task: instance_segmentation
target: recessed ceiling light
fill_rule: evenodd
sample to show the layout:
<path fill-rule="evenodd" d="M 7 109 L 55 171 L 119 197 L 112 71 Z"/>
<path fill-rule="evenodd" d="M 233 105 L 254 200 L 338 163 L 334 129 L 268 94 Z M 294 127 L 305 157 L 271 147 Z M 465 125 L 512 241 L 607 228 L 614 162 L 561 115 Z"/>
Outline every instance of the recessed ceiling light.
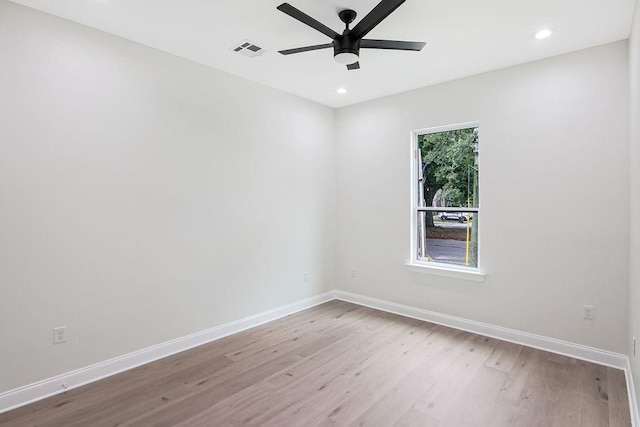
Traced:
<path fill-rule="evenodd" d="M 553 32 L 549 29 L 542 29 L 535 34 L 535 38 L 538 39 L 543 39 L 549 37 L 552 33 Z"/>
<path fill-rule="evenodd" d="M 336 92 L 339 94 L 344 94 L 348 91 L 344 88 L 338 88 Z"/>

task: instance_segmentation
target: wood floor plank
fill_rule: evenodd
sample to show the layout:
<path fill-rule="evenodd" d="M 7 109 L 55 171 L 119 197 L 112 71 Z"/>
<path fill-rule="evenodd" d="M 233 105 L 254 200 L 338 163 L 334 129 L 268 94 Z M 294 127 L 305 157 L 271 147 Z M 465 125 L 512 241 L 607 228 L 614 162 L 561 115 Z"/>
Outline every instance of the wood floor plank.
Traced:
<path fill-rule="evenodd" d="M 578 414 L 580 410 L 580 403 L 582 394 L 578 391 L 577 383 L 576 365 L 572 359 L 555 360 L 550 358 L 544 353 L 539 353 L 540 358 L 532 373 L 528 378 L 525 387 L 527 393 L 520 402 L 519 406 L 526 419 L 530 419 L 543 424 L 564 416 Z"/>
<path fill-rule="evenodd" d="M 442 423 L 438 420 L 421 411 L 418 408 L 412 407 L 404 413 L 398 421 L 393 424 L 394 427 L 441 427 Z"/>
<path fill-rule="evenodd" d="M 417 396 L 422 396 L 436 380 L 435 377 L 430 376 L 427 370 L 422 369 L 422 365 L 416 368 L 394 385 L 391 389 L 374 401 L 355 419 L 349 425 L 353 427 L 386 426 L 391 426 L 399 422 L 403 415 L 411 411 L 414 402 Z M 393 408 L 392 412 L 388 408 Z"/>
<path fill-rule="evenodd" d="M 266 379 L 267 382 L 275 384 L 276 388 L 267 399 L 253 399 L 250 403 L 246 399 L 245 392 L 234 394 L 207 409 L 204 413 L 188 418 L 185 425 L 200 425 L 203 419 L 209 419 L 217 414 L 218 422 L 226 422 L 229 407 L 237 408 L 236 417 L 241 417 L 248 424 L 256 414 L 261 414 L 274 406 L 274 402 L 282 402 L 292 399 L 292 396 L 303 396 L 305 385 L 309 382 L 305 375 L 314 374 L 317 378 L 323 375 L 322 370 L 323 366 L 338 359 L 345 361 L 343 355 L 354 348 L 363 352 L 374 345 L 380 345 L 377 341 L 370 339 L 375 336 L 380 337 L 386 334 L 385 330 L 394 328 L 389 320 L 393 315 L 365 308 L 367 317 L 356 320 L 353 324 L 360 326 L 349 336 L 331 343 L 321 351 Z M 302 385 L 302 392 L 298 393 L 294 386 L 288 386 L 295 382 Z M 251 394 L 252 390 L 248 388 L 246 393 Z"/>
<path fill-rule="evenodd" d="M 289 353 L 283 355 L 272 361 L 244 371 L 213 386 L 197 392 L 198 398 L 194 399 L 183 397 L 167 404 L 150 410 L 121 424 L 122 426 L 139 425 L 168 426 L 173 426 L 191 414 L 200 412 L 231 394 L 237 393 L 264 379 L 273 373 L 281 370 L 299 360 L 300 356 Z"/>
<path fill-rule="evenodd" d="M 545 362 L 544 353 L 532 348 L 527 347 L 523 347 L 521 351 L 517 357 L 513 367 L 509 373 L 508 377 L 501 386 L 499 393 L 498 398 L 513 405 L 520 406 L 528 401 L 532 396 L 535 388 L 530 387 L 530 377 L 537 375 L 537 369 Z"/>
<path fill-rule="evenodd" d="M 421 411 L 436 419 L 442 420 L 455 404 L 467 385 L 483 365 L 497 344 L 497 340 L 464 332 L 456 347 L 449 351 L 448 357 L 444 358 L 430 373 L 438 379 L 425 395 L 420 397 L 413 405 Z"/>
<path fill-rule="evenodd" d="M 299 381 L 290 385 L 292 399 L 281 399 L 267 410 L 263 408 L 248 408 L 240 414 L 238 421 L 250 420 L 249 425 L 289 425 L 293 422 L 303 424 L 308 424 L 321 418 L 323 414 L 331 415 L 342 398 L 350 394 L 359 376 L 368 371 L 371 365 L 378 362 L 382 359 L 392 360 L 402 354 L 404 350 L 400 345 L 411 336 L 411 327 L 417 325 L 419 321 L 398 322 L 396 325 L 389 321 L 393 328 L 382 339 L 377 341 L 375 347 L 366 347 L 350 353 L 345 357 L 330 365 L 325 365 L 312 375 L 308 376 L 308 381 L 304 383 Z"/>
<path fill-rule="evenodd" d="M 294 338 L 287 340 L 276 345 L 267 345 L 265 351 L 256 353 L 238 360 L 227 369 L 221 370 L 213 377 L 202 380 L 196 384 L 197 389 L 184 390 L 179 398 L 171 398 L 160 408 L 156 408 L 148 413 L 136 417 L 130 422 L 122 423 L 126 425 L 140 423 L 147 425 L 170 425 L 188 417 L 190 413 L 206 409 L 210 405 L 214 404 L 243 389 L 248 387 L 255 382 L 265 379 L 273 374 L 289 367 L 304 358 L 297 353 L 305 353 L 305 347 L 313 347 L 317 345 L 316 340 L 324 341 L 328 338 L 324 335 L 316 334 L 309 340 L 295 341 L 295 345 L 291 345 Z M 349 317 L 343 316 L 355 310 L 346 310 L 337 319 L 341 318 L 342 334 L 347 334 L 351 327 Z M 204 406 L 200 407 L 187 406 L 184 402 L 194 396 L 198 395 Z M 323 328 L 331 321 L 326 318 L 324 322 L 318 322 L 318 328 Z M 279 340 L 283 338 L 275 335 L 274 339 Z M 337 335 L 332 338 L 336 340 L 341 337 Z M 272 358 L 277 355 L 282 354 L 274 359 Z"/>
<path fill-rule="evenodd" d="M 522 350 L 522 346 L 512 343 L 503 341 L 498 343 L 485 363 L 485 365 L 501 370 L 505 372 L 510 372 L 516 362 L 518 356 Z"/>
<path fill-rule="evenodd" d="M 316 352 L 303 361 L 280 373 L 269 378 L 268 381 L 281 387 L 285 386 L 299 380 L 307 375 L 314 375 L 315 371 L 329 363 L 333 363 L 345 353 L 351 351 L 374 351 L 381 346 L 384 346 L 379 342 L 394 332 L 389 323 L 388 318 L 375 315 L 361 319 L 360 327 L 355 329 L 350 335 L 339 341 L 335 341 L 323 348 L 318 348 Z"/>
<path fill-rule="evenodd" d="M 631 426 L 625 375 L 623 371 L 404 317 L 340 301 L 333 301 L 239 333 L 0 415 L 0 426 L 20 427 L 25 426 L 245 426 L 448 426 Z"/>
<path fill-rule="evenodd" d="M 576 387 L 579 392 L 587 396 L 597 399 L 608 401 L 608 368 L 604 366 L 591 363 L 584 361 L 576 361 L 576 374 L 572 377 L 577 379 Z"/>
<path fill-rule="evenodd" d="M 237 408 L 237 417 L 241 417 L 248 424 L 256 414 L 261 414 L 274 406 L 274 402 L 284 402 L 288 396 L 301 396 L 291 384 L 295 383 L 302 384 L 303 392 L 309 381 L 306 376 L 312 374 L 316 377 L 321 377 L 326 374 L 321 370 L 328 364 L 338 359 L 347 364 L 353 355 L 344 358 L 344 354 L 357 348 L 357 352 L 376 351 L 371 347 L 378 342 L 368 342 L 366 338 L 370 339 L 377 334 L 385 334 L 385 328 L 389 328 L 389 314 L 367 309 L 368 316 L 353 323 L 362 327 L 357 328 L 352 334 L 339 340 L 325 343 L 325 347 L 292 366 L 265 379 L 271 386 L 271 398 L 265 399 L 256 399 L 247 403 L 244 393 L 233 395 L 206 410 L 203 417 L 208 418 L 213 414 L 218 413 L 218 421 L 226 420 L 228 411 L 219 409 L 223 406 Z M 203 416 L 198 415 L 188 419 L 185 425 L 199 424 Z M 247 391 L 252 394 L 252 389 Z M 239 403 L 244 402 L 241 406 Z"/>
<path fill-rule="evenodd" d="M 609 426 L 614 427 L 623 426 L 627 426 L 631 424 L 628 395 L 627 391 L 625 374 L 623 370 L 612 368 L 607 368 L 608 386 L 609 420 Z"/>
<path fill-rule="evenodd" d="M 364 412 L 368 411 L 374 402 L 378 401 L 394 387 L 405 381 L 406 377 L 414 371 L 416 367 L 422 365 L 424 360 L 421 354 L 414 351 L 419 345 L 427 340 L 430 334 L 430 328 L 426 328 L 423 322 L 411 330 L 404 340 L 400 340 L 401 344 L 394 349 L 389 346 L 384 350 L 384 354 L 365 368 L 354 373 L 354 379 L 349 388 L 349 393 L 337 403 L 326 418 L 320 417 L 319 425 L 349 425 Z"/>
<path fill-rule="evenodd" d="M 473 375 L 453 404 L 449 406 L 447 411 L 439 418 L 445 423 L 456 425 L 462 425 L 471 420 L 476 423 L 495 423 L 495 425 L 509 425 L 513 420 L 517 411 L 516 407 L 497 398 L 501 385 L 509 374 L 499 369 L 482 365 Z"/>
<path fill-rule="evenodd" d="M 271 329 L 261 334 L 251 334 L 257 338 L 252 343 L 240 343 L 236 348 L 225 353 L 226 356 L 233 360 L 240 360 L 258 353 L 268 352 L 271 347 L 280 346 L 281 342 L 292 340 L 305 339 L 308 333 L 317 334 L 323 334 L 341 325 L 330 321 L 332 319 L 338 319 L 346 315 L 351 315 L 363 310 L 363 308 L 355 307 L 344 307 L 336 306 L 331 310 L 322 314 L 324 318 L 313 317 L 308 321 L 294 324 L 286 328 L 278 329 Z"/>
<path fill-rule="evenodd" d="M 256 381 L 258 377 L 247 377 L 247 372 L 254 370 L 253 366 L 257 363 L 262 365 L 275 355 L 281 353 L 291 355 L 294 359 L 285 359 L 286 363 L 279 365 L 268 363 L 269 367 L 274 368 L 269 371 L 259 370 L 257 374 L 262 379 L 293 365 L 304 357 L 299 354 L 307 354 L 310 348 L 317 348 L 319 342 L 335 341 L 350 333 L 354 327 L 354 321 L 361 317 L 360 310 L 355 310 L 353 306 L 347 306 L 339 313 L 334 313 L 315 322 L 317 329 L 325 331 L 325 335 L 314 333 L 312 338 L 306 340 L 297 340 L 292 348 L 291 344 L 295 338 L 275 344 L 273 342 L 265 343 L 265 350 L 237 360 L 228 372 L 221 371 L 215 378 L 204 380 L 199 383 L 202 387 L 197 390 L 191 390 L 179 398 L 148 414 L 133 418 L 134 423 L 141 422 L 145 424 L 162 425 L 169 425 L 174 420 L 181 420 L 189 417 L 189 414 L 200 409 L 185 406 L 183 401 L 190 398 L 192 394 L 197 393 L 201 400 L 205 402 L 207 407 L 225 399 L 246 387 L 250 386 L 252 381 Z M 283 339 L 281 335 L 271 335 L 270 338 L 275 341 Z M 333 326 L 329 330 L 335 335 L 327 335 L 329 331 L 328 324 Z M 221 382 L 225 378 L 229 378 Z M 207 381 L 206 385 L 203 381 Z"/>
<path fill-rule="evenodd" d="M 580 427 L 592 427 L 609 426 L 609 414 L 607 402 L 599 398 L 588 396 L 582 396 L 582 401 L 580 409 Z"/>

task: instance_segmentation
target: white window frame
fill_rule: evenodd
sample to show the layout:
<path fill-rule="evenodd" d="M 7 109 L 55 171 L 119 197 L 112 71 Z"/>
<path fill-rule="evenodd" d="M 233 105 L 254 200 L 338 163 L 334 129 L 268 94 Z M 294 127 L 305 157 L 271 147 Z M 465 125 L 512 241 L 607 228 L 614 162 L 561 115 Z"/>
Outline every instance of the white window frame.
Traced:
<path fill-rule="evenodd" d="M 485 279 L 485 274 L 482 269 L 481 248 L 481 236 L 482 228 L 480 224 L 483 216 L 479 214 L 481 206 L 470 208 L 458 208 L 448 207 L 446 211 L 455 212 L 478 212 L 478 242 L 477 267 L 470 267 L 425 260 L 418 258 L 418 233 L 417 224 L 419 211 L 442 211 L 442 207 L 418 207 L 419 197 L 418 178 L 418 169 L 422 167 L 418 163 L 418 138 L 422 135 L 471 128 L 477 128 L 480 134 L 480 125 L 479 121 L 461 123 L 415 130 L 411 132 L 411 183 L 410 187 L 411 195 L 410 257 L 410 261 L 405 264 L 409 271 L 481 282 Z M 479 148 L 478 153 L 478 169 L 481 170 Z"/>

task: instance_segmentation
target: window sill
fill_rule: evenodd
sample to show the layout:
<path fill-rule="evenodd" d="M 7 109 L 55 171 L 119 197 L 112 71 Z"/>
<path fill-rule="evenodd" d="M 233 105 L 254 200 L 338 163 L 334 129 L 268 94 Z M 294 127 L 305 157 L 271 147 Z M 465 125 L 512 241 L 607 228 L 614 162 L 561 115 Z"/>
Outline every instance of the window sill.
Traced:
<path fill-rule="evenodd" d="M 485 278 L 486 274 L 478 270 L 472 269 L 450 267 L 442 264 L 430 264 L 413 262 L 415 263 L 406 263 L 405 265 L 409 271 L 440 276 L 460 279 L 478 282 L 483 282 Z"/>

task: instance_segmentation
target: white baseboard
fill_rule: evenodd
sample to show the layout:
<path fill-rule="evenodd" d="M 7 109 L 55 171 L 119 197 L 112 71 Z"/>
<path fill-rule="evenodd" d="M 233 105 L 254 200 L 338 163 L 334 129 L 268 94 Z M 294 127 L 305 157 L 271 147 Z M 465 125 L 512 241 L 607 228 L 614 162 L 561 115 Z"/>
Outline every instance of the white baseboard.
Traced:
<path fill-rule="evenodd" d="M 210 342 L 318 305 L 329 301 L 335 298 L 333 291 L 322 294 L 258 314 L 231 322 L 206 330 L 150 347 L 73 371 L 0 394 L 0 413 L 6 412 L 10 410 L 119 373 L 136 367 Z"/>
<path fill-rule="evenodd" d="M 637 404 L 635 388 L 630 361 L 629 357 L 626 357 L 626 361 L 625 374 L 627 386 L 627 390 L 629 401 L 629 405 L 631 412 L 632 426 L 635 427 L 640 426 L 640 415 Z"/>
<path fill-rule="evenodd" d="M 620 354 L 542 336 L 519 331 L 426 310 L 386 301 L 343 291 L 333 291 L 335 298 L 341 300 L 404 316 L 474 333 L 547 351 L 620 369 L 627 369 L 626 355 Z"/>
<path fill-rule="evenodd" d="M 131 353 L 0 394 L 0 413 L 4 412 L 119 373 L 156 360 L 184 351 L 315 306 L 336 299 L 392 313 L 523 345 L 624 370 L 627 381 L 627 388 L 633 426 L 640 426 L 640 422 L 628 356 L 594 348 L 506 328 L 430 311 L 347 292 L 335 290 L 329 292 L 235 321 Z"/>

